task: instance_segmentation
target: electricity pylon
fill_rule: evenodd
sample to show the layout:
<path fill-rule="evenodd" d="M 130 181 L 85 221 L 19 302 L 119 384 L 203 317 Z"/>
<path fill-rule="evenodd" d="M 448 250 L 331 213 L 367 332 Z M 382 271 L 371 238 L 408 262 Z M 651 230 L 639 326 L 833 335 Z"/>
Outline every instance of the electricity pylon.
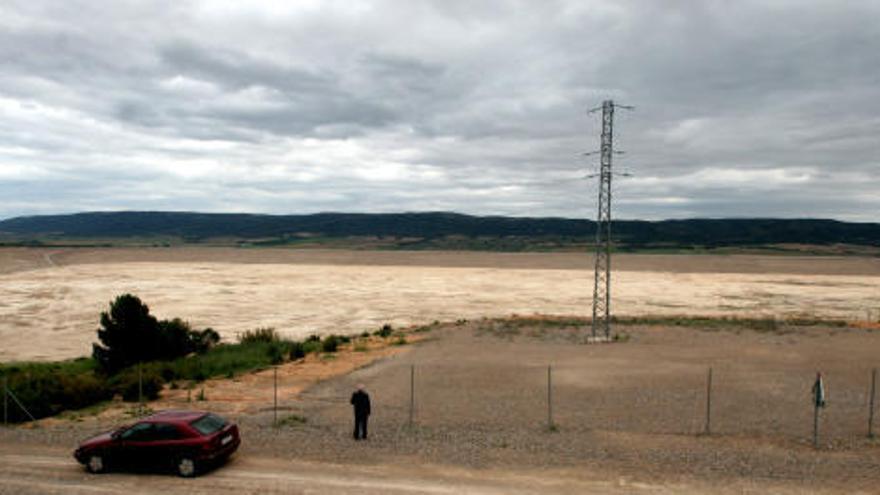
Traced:
<path fill-rule="evenodd" d="M 602 109 L 602 130 L 600 142 L 600 160 L 598 202 L 598 212 L 596 226 L 595 251 L 595 264 L 592 315 L 591 339 L 596 339 L 599 334 L 603 335 L 605 339 L 610 339 L 611 297 L 611 251 L 612 239 L 611 235 L 612 213 L 612 157 L 616 153 L 613 148 L 613 121 L 615 107 L 630 109 L 634 107 L 615 104 L 612 100 L 605 100 L 601 106 L 590 111 L 592 113 Z"/>

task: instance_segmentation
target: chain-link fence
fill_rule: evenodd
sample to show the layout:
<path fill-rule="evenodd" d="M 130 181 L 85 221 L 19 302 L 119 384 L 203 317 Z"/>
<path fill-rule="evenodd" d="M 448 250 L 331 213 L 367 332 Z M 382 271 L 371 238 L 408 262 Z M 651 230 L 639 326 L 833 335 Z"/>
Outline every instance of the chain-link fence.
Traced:
<path fill-rule="evenodd" d="M 816 374 L 786 370 L 758 370 L 739 364 L 715 365 L 711 369 L 694 365 L 681 369 L 658 369 L 655 374 L 619 369 L 591 376 L 578 366 L 521 366 L 433 364 L 401 363 L 371 374 L 357 373 L 310 390 L 299 399 L 302 404 L 324 404 L 316 411 L 327 423 L 343 423 L 350 418 L 345 398 L 360 381 L 365 383 L 376 404 L 375 411 L 385 422 L 418 428 L 498 430 L 547 429 L 564 432 L 613 431 L 646 434 L 699 435 L 704 434 L 781 439 L 812 442 L 814 402 L 811 390 Z M 819 410 L 818 433 L 823 445 L 873 435 L 873 414 L 876 391 L 876 370 L 859 369 L 825 373 L 826 407 Z"/>

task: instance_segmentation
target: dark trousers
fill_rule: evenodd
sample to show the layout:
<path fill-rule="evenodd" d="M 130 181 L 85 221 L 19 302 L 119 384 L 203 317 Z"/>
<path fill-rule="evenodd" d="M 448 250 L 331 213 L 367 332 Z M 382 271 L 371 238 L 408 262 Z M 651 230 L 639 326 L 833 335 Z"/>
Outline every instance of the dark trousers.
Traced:
<path fill-rule="evenodd" d="M 367 439 L 367 429 L 368 415 L 355 415 L 354 434 L 354 439 Z"/>

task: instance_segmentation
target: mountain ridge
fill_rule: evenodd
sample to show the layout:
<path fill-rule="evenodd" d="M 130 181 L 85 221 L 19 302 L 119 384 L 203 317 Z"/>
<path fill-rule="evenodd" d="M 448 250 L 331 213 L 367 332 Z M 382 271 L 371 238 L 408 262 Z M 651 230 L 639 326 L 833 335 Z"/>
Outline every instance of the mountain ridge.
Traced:
<path fill-rule="evenodd" d="M 0 240 L 62 239 L 172 237 L 189 242 L 200 242 L 214 238 L 232 238 L 280 244 L 313 238 L 333 239 L 367 237 L 425 240 L 448 238 L 488 239 L 493 238 L 554 239 L 572 243 L 589 243 L 595 235 L 595 222 L 591 220 L 550 217 L 475 216 L 451 212 L 363 213 L 322 213 L 295 215 L 142 211 L 119 211 L 115 212 L 87 212 L 59 215 L 22 216 L 0 221 Z M 880 247 L 880 223 L 857 223 L 820 219 L 731 218 L 726 219 L 687 219 L 651 221 L 641 220 L 616 220 L 613 225 L 613 238 L 622 246 L 642 247 L 675 246 L 738 246 L 784 244 L 830 245 L 841 244 Z"/>

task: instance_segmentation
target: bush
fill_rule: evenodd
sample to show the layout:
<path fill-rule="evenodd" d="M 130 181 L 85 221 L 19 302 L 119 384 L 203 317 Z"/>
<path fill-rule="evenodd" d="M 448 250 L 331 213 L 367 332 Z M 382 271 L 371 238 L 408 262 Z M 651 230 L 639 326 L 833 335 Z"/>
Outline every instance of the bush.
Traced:
<path fill-rule="evenodd" d="M 307 339 L 303 344 L 303 349 L 306 354 L 319 352 L 322 348 L 321 340 L 313 340 Z"/>
<path fill-rule="evenodd" d="M 264 343 L 272 343 L 279 342 L 281 339 L 275 329 L 271 327 L 264 327 L 246 331 L 238 336 L 238 340 L 241 344 Z"/>
<path fill-rule="evenodd" d="M 269 358 L 270 364 L 276 365 L 281 364 L 284 360 L 282 346 L 277 342 L 270 345 L 267 349 L 267 354 Z"/>
<path fill-rule="evenodd" d="M 374 334 L 375 335 L 385 338 L 389 336 L 393 333 L 393 329 L 391 325 L 389 324 L 384 324 L 382 328 L 376 331 Z"/>
<path fill-rule="evenodd" d="M 333 353 L 337 352 L 340 342 L 340 338 L 335 335 L 331 334 L 323 339 L 321 346 L 322 351 L 326 353 Z"/>
<path fill-rule="evenodd" d="M 289 358 L 291 361 L 295 361 L 304 358 L 306 354 L 305 345 L 301 342 L 293 342 L 290 347 Z"/>
<path fill-rule="evenodd" d="M 96 375 L 94 371 L 94 361 L 89 358 L 57 363 L 21 363 L 8 366 L 0 366 L 0 375 L 7 377 L 10 390 L 28 411 L 37 419 L 54 415 L 69 409 L 79 409 L 112 398 L 113 393 L 101 375 Z M 29 420 L 29 416 L 10 399 L 7 419 L 12 422 L 20 422 Z"/>
<path fill-rule="evenodd" d="M 125 402 L 133 402 L 139 400 L 139 374 L 136 366 L 127 369 L 113 377 L 110 382 L 114 392 L 120 394 Z M 155 369 L 144 368 L 141 373 L 142 375 L 142 391 L 144 400 L 154 400 L 158 398 L 164 382 L 161 375 Z"/>
<path fill-rule="evenodd" d="M 221 335 L 211 328 L 207 328 L 201 332 L 197 331 L 193 331 L 192 336 L 195 352 L 200 353 L 205 353 L 219 344 Z"/>

